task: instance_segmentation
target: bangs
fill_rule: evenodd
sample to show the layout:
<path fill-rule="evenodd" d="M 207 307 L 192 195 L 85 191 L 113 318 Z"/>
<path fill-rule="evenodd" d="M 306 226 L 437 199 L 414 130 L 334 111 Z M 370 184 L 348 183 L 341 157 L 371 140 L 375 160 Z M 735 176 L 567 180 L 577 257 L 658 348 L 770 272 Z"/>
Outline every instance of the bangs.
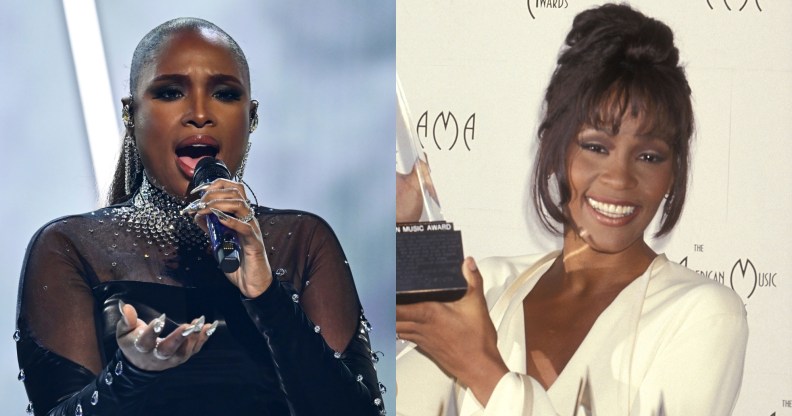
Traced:
<path fill-rule="evenodd" d="M 668 87 L 668 82 L 658 73 L 646 74 L 647 71 L 627 73 L 603 86 L 594 85 L 584 95 L 580 115 L 582 116 L 581 125 L 587 125 L 612 135 L 618 134 L 623 119 L 628 116 L 639 121 L 638 135 L 656 138 L 666 141 L 672 149 L 678 149 L 679 142 L 688 136 L 681 132 L 682 126 L 690 125 L 684 111 L 671 111 L 682 107 L 681 102 L 687 101 L 687 97 L 675 97 Z"/>

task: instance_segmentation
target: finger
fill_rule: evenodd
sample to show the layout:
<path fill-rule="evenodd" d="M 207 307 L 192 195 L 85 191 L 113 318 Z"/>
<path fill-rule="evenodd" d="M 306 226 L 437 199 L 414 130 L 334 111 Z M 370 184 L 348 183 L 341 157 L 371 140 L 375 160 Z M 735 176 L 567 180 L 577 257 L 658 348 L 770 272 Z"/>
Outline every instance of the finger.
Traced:
<path fill-rule="evenodd" d="M 193 346 L 191 353 L 193 355 L 199 352 L 212 334 L 216 331 L 219 321 L 215 321 L 211 324 L 205 324 L 199 333 L 197 333 L 198 337 L 197 341 Z"/>
<path fill-rule="evenodd" d="M 241 235 L 258 235 L 257 230 L 257 224 L 255 221 L 255 217 L 248 222 L 244 222 L 237 218 L 213 207 L 208 209 L 214 214 L 223 225 Z M 245 217 L 247 214 L 239 216 L 241 218 Z"/>
<path fill-rule="evenodd" d="M 246 216 L 252 212 L 252 208 L 246 200 L 238 198 L 229 198 L 227 199 L 215 199 L 206 203 L 207 207 L 199 212 L 206 213 L 213 208 L 235 217 L 237 218 L 241 218 Z"/>
<path fill-rule="evenodd" d="M 180 215 L 191 214 L 195 214 L 198 212 L 205 211 L 207 205 L 214 201 L 231 200 L 236 200 L 243 201 L 246 206 L 249 202 L 244 193 L 244 192 L 236 188 L 222 188 L 218 189 L 206 189 L 201 197 L 191 202 L 180 211 Z"/>
<path fill-rule="evenodd" d="M 157 336 L 162 330 L 165 324 L 165 313 L 154 319 L 146 326 L 137 330 L 137 334 L 133 342 L 133 346 L 141 353 L 147 353 L 152 351 L 156 345 Z"/>
<path fill-rule="evenodd" d="M 131 305 L 127 304 L 119 299 L 118 303 L 121 316 L 117 325 L 116 332 L 117 338 L 125 335 L 131 332 L 136 328 L 137 320 L 137 314 L 135 308 Z"/>
<path fill-rule="evenodd" d="M 187 341 L 189 336 L 199 330 L 204 325 L 205 318 L 202 316 L 189 324 L 182 324 L 174 331 L 170 333 L 167 337 L 163 339 L 156 345 L 155 356 L 160 359 L 167 359 L 175 355 L 181 346 Z"/>
<path fill-rule="evenodd" d="M 483 294 L 483 279 L 475 261 L 472 257 L 468 257 L 463 261 L 462 268 L 462 272 L 467 282 L 468 286 L 467 294 L 475 292 L 479 292 Z"/>
<path fill-rule="evenodd" d="M 211 192 L 221 190 L 227 190 L 234 189 L 242 195 L 246 194 L 244 193 L 244 187 L 241 183 L 230 180 L 218 178 L 210 183 L 206 189 L 204 195 Z"/>

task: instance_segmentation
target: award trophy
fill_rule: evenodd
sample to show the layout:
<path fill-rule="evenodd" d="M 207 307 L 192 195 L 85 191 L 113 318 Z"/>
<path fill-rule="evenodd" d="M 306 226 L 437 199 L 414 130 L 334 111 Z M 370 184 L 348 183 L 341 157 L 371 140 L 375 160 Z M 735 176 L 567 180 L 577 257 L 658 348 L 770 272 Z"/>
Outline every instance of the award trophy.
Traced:
<path fill-rule="evenodd" d="M 450 301 L 462 297 L 468 288 L 461 270 L 463 255 L 461 233 L 453 229 L 453 224 L 443 220 L 436 191 L 432 182 L 428 163 L 415 134 L 413 134 L 409 111 L 397 74 L 396 87 L 397 91 L 396 168 L 396 199 L 397 303 L 408 303 L 422 301 Z"/>
<path fill-rule="evenodd" d="M 589 381 L 588 372 L 586 377 L 580 381 L 580 383 L 573 416 L 595 416 L 595 413 L 593 409 L 593 401 L 591 387 Z"/>

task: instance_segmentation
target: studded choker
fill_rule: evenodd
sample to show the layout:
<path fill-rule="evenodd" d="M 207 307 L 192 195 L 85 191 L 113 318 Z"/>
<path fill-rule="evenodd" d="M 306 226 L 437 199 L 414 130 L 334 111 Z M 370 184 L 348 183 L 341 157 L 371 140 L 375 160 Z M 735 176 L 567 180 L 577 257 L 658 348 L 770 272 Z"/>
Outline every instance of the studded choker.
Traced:
<path fill-rule="evenodd" d="M 208 236 L 194 222 L 190 217 L 179 214 L 180 210 L 186 206 L 185 202 L 152 185 L 144 174 L 141 186 L 137 193 L 133 196 L 131 205 L 114 208 L 113 213 L 120 228 L 142 240 L 142 245 L 155 246 L 166 255 L 173 253 L 180 247 L 189 248 L 205 248 L 208 244 Z"/>

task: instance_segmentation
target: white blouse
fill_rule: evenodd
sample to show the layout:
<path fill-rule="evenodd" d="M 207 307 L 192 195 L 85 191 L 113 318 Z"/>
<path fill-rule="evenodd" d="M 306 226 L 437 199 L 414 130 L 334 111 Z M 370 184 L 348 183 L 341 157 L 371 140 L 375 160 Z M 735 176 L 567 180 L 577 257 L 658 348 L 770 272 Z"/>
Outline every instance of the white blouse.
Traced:
<path fill-rule="evenodd" d="M 657 413 L 661 404 L 669 416 L 731 415 L 741 384 L 748 331 L 744 304 L 733 291 L 659 255 L 642 275 L 629 284 L 599 316 L 579 347 L 553 384 L 546 390 L 536 380 L 525 374 L 526 354 L 522 301 L 560 253 L 554 254 L 485 259 L 479 263 L 491 316 L 498 333 L 498 346 L 503 359 L 510 370 L 497 384 L 486 407 L 482 406 L 467 387 L 452 379 L 410 343 L 397 342 L 397 413 L 401 415 L 534 415 L 572 415 L 581 381 L 588 375 L 593 401 L 594 414 L 602 416 L 648 416 Z"/>

